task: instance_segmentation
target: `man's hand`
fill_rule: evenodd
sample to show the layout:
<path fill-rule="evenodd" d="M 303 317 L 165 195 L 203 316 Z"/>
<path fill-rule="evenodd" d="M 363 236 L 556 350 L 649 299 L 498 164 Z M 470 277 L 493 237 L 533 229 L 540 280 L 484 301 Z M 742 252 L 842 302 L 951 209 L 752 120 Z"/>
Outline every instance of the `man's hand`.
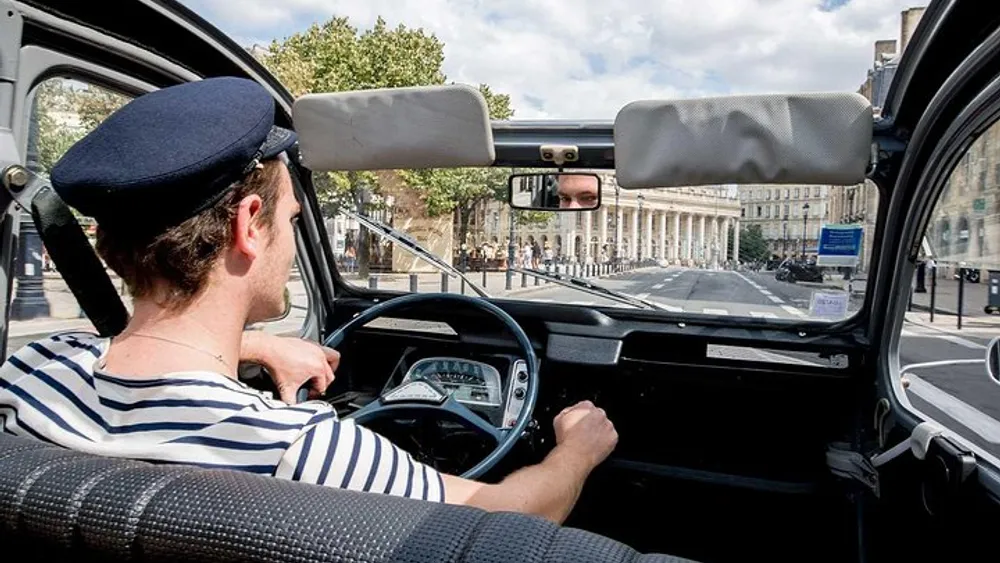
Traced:
<path fill-rule="evenodd" d="M 336 370 L 339 364 L 340 354 L 334 350 L 304 339 L 292 337 L 281 337 L 258 331 L 246 331 L 243 336 L 240 360 L 262 364 L 268 371 L 279 393 L 280 400 L 288 404 L 296 404 L 296 394 L 299 388 L 309 382 L 309 398 L 316 398 L 322 395 L 334 379 Z"/>
<path fill-rule="evenodd" d="M 554 423 L 557 445 L 540 464 L 523 468 L 513 473 L 497 484 L 480 483 L 449 475 L 442 475 L 446 491 L 446 503 L 474 506 L 490 511 L 511 511 L 539 515 L 561 525 L 565 521 L 580 495 L 585 481 L 592 470 L 609 455 L 617 443 L 618 435 L 603 409 L 597 408 L 589 401 L 584 401 L 565 409 L 555 418 Z"/>
<path fill-rule="evenodd" d="M 583 457 L 590 468 L 597 467 L 614 449 L 619 439 L 613 424 L 608 418 L 604 410 L 597 407 L 590 401 L 583 401 L 562 410 L 555 418 L 553 423 L 557 444 L 565 449 Z"/>

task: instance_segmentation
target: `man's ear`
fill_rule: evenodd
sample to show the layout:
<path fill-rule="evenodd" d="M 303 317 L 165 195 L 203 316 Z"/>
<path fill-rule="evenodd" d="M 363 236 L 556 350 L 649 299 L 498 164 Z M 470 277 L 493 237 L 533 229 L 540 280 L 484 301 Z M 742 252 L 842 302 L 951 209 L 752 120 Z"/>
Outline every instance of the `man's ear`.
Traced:
<path fill-rule="evenodd" d="M 243 198 L 240 202 L 233 220 L 233 249 L 249 259 L 255 259 L 263 249 L 266 243 L 267 234 L 261 223 L 260 218 L 263 211 L 263 201 L 259 195 L 254 194 Z"/>

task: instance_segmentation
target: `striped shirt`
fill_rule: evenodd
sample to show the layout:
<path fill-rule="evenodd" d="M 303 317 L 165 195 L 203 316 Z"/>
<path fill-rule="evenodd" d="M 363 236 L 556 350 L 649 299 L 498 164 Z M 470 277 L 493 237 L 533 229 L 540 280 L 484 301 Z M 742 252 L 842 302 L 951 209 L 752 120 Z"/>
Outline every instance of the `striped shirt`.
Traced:
<path fill-rule="evenodd" d="M 12 355 L 0 368 L 0 427 L 6 433 L 33 437 L 71 449 L 98 455 L 237 470 L 347 489 L 368 491 L 440 502 L 444 500 L 444 485 L 439 472 L 419 462 L 383 437 L 348 420 L 340 420 L 332 406 L 319 400 L 290 406 L 223 374 L 197 371 L 173 373 L 154 378 L 120 378 L 100 371 L 110 340 L 86 333 L 62 333 L 31 343 Z"/>

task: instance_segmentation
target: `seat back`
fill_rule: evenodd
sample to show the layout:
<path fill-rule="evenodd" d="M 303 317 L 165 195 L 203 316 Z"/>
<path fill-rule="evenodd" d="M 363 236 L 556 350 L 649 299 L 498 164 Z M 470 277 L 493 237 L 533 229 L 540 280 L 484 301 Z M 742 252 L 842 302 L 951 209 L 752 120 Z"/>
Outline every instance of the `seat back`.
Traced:
<path fill-rule="evenodd" d="M 577 529 L 560 527 L 537 517 L 508 513 L 489 513 L 476 509 L 331 488 L 246 473 L 107 458 L 71 451 L 33 439 L 0 434 L 0 540 L 6 561 L 16 561 L 16 553 L 41 561 L 197 561 L 220 562 L 288 561 L 303 562 L 500 562 L 673 562 L 682 560 L 667 556 L 643 556 L 619 542 Z"/>

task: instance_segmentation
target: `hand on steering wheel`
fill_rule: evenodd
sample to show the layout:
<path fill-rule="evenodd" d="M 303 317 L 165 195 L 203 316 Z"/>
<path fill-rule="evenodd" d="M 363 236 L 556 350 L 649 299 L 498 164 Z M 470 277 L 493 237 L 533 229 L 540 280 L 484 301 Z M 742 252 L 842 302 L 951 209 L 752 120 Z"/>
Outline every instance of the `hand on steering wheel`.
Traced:
<path fill-rule="evenodd" d="M 533 415 L 538 393 L 538 361 L 527 334 L 511 316 L 495 305 L 481 298 L 455 294 L 441 293 L 421 294 L 415 293 L 394 298 L 370 307 L 343 325 L 325 340 L 324 345 L 335 349 L 350 332 L 390 312 L 416 304 L 443 303 L 456 303 L 468 305 L 492 315 L 502 322 L 515 337 L 520 346 L 528 377 L 522 407 L 513 425 L 508 428 L 497 428 L 453 398 L 448 392 L 435 383 L 424 380 L 411 381 L 388 391 L 380 397 L 347 417 L 361 424 L 390 416 L 420 414 L 433 411 L 491 437 L 497 444 L 493 451 L 474 467 L 460 476 L 469 479 L 479 478 L 507 455 L 523 432 Z M 308 389 L 299 389 L 299 399 L 308 398 Z"/>

